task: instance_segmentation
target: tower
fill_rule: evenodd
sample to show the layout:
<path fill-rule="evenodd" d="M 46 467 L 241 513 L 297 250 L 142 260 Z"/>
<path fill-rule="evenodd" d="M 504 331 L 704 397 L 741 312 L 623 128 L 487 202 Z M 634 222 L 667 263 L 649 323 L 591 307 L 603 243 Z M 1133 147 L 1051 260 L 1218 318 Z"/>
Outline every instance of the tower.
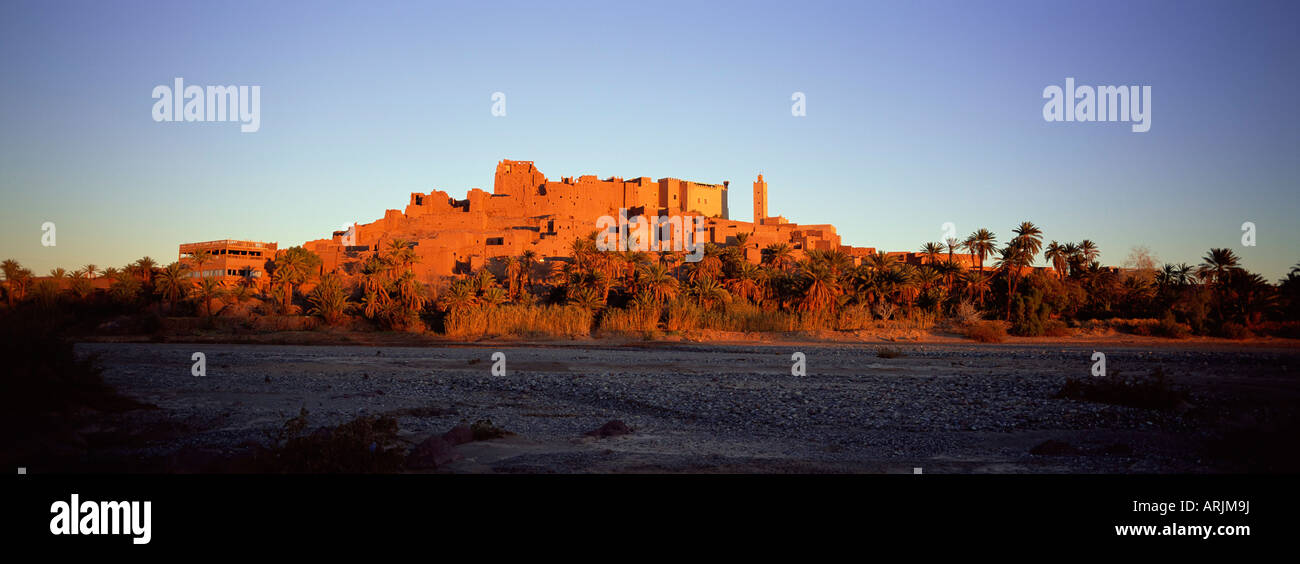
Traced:
<path fill-rule="evenodd" d="M 754 217 L 753 222 L 760 225 L 767 216 L 767 184 L 763 179 L 762 174 L 758 174 L 757 180 L 753 185 L 753 195 Z"/>

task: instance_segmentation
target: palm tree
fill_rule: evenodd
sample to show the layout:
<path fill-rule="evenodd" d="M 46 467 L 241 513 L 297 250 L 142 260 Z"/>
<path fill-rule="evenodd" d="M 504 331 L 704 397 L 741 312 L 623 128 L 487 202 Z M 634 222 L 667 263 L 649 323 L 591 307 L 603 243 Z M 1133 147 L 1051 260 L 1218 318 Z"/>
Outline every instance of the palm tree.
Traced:
<path fill-rule="evenodd" d="M 163 269 L 156 278 L 155 292 L 163 297 L 169 308 L 178 300 L 189 293 L 190 288 L 193 284 L 188 275 L 188 269 L 182 262 L 173 262 Z"/>
<path fill-rule="evenodd" d="M 151 283 L 154 275 L 154 269 L 157 265 L 156 261 L 150 257 L 146 256 L 139 259 L 133 264 L 141 277 L 141 281 L 146 284 Z"/>
<path fill-rule="evenodd" d="M 896 258 L 883 251 L 878 251 L 875 253 L 867 256 L 863 263 L 876 272 L 884 272 L 892 270 L 898 264 Z"/>
<path fill-rule="evenodd" d="M 88 279 L 95 279 L 99 271 L 97 265 L 93 264 L 88 264 L 82 267 L 85 274 Z"/>
<path fill-rule="evenodd" d="M 1008 281 L 1008 287 L 1006 313 L 1006 319 L 1010 320 L 1011 303 L 1016 291 L 1021 271 L 1032 264 L 1033 255 L 1030 251 L 1031 245 L 1018 237 L 1003 248 L 998 264 L 999 270 L 1003 271 Z"/>
<path fill-rule="evenodd" d="M 1096 243 L 1088 239 L 1083 239 L 1079 245 L 1079 250 L 1084 260 L 1085 264 L 1090 264 L 1099 258 L 1100 251 Z"/>
<path fill-rule="evenodd" d="M 33 289 L 33 296 L 36 303 L 42 307 L 49 308 L 53 306 L 58 299 L 60 291 L 59 283 L 51 279 L 37 281 Z"/>
<path fill-rule="evenodd" d="M 533 281 L 533 269 L 539 258 L 537 251 L 529 249 L 524 251 L 521 256 L 522 262 L 522 270 L 521 275 L 524 286 L 528 291 L 532 291 Z"/>
<path fill-rule="evenodd" d="M 919 293 L 918 270 L 911 265 L 903 264 L 891 270 L 889 275 L 890 284 L 894 291 L 896 301 L 910 309 Z"/>
<path fill-rule="evenodd" d="M 496 307 L 501 305 L 510 301 L 510 298 L 505 290 L 499 287 L 491 287 L 484 291 L 480 299 L 483 304 L 488 307 Z"/>
<path fill-rule="evenodd" d="M 1065 246 L 1060 245 L 1057 241 L 1053 240 L 1047 246 L 1044 253 L 1044 258 L 1050 261 L 1059 278 L 1063 279 L 1068 267 L 1068 256 L 1066 252 Z"/>
<path fill-rule="evenodd" d="M 1042 248 L 1042 230 L 1030 222 L 1027 221 L 1022 223 L 1012 231 L 1017 235 L 1013 240 L 1027 252 L 1030 265 L 1034 261 L 1036 256 Z"/>
<path fill-rule="evenodd" d="M 400 238 L 395 238 L 390 240 L 387 246 L 387 259 L 394 269 L 399 269 L 403 271 L 408 271 L 413 264 L 419 262 L 419 258 L 413 249 L 411 242 Z"/>
<path fill-rule="evenodd" d="M 992 275 L 979 272 L 965 274 L 965 290 L 972 298 L 976 298 L 980 307 L 983 307 L 985 294 L 990 290 L 991 285 Z"/>
<path fill-rule="evenodd" d="M 341 280 L 334 274 L 327 274 L 321 278 L 320 282 L 310 293 L 307 301 L 314 306 L 308 314 L 320 316 L 327 324 L 334 324 L 343 319 L 352 305 L 348 299 L 348 293 L 344 288 Z"/>
<path fill-rule="evenodd" d="M 678 293 L 678 280 L 671 276 L 666 265 L 660 264 L 650 264 L 642 268 L 638 285 L 640 291 L 648 295 L 654 303 L 662 303 L 674 299 Z"/>
<path fill-rule="evenodd" d="M 135 276 L 128 272 L 114 270 L 113 281 L 109 288 L 109 293 L 117 300 L 121 303 L 128 304 L 135 302 L 138 297 L 141 284 Z"/>
<path fill-rule="evenodd" d="M 447 292 L 442 295 L 438 304 L 439 308 L 450 315 L 459 312 L 475 307 L 479 302 L 476 290 L 474 288 L 472 283 L 466 280 L 459 280 L 452 283 Z"/>
<path fill-rule="evenodd" d="M 1064 254 L 1070 276 L 1077 276 L 1082 274 L 1087 263 L 1079 246 L 1071 241 L 1062 246 L 1062 253 Z"/>
<path fill-rule="evenodd" d="M 839 280 L 835 272 L 825 264 L 808 261 L 800 264 L 799 277 L 803 286 L 803 294 L 798 308 L 803 311 L 819 311 L 827 309 L 833 309 L 837 304 L 837 296 L 840 292 Z"/>
<path fill-rule="evenodd" d="M 948 259 L 949 263 L 954 261 L 954 253 L 955 249 L 959 247 L 961 243 L 958 239 L 951 237 L 945 240 L 946 248 L 947 246 Z"/>
<path fill-rule="evenodd" d="M 927 258 L 927 264 L 934 264 L 938 262 L 938 257 L 943 251 L 943 244 L 938 242 L 927 242 L 922 247 L 921 251 Z"/>
<path fill-rule="evenodd" d="M 94 288 L 90 279 L 82 277 L 76 277 L 71 280 L 70 287 L 71 292 L 79 299 L 85 299 L 93 293 Z"/>
<path fill-rule="evenodd" d="M 396 280 L 395 285 L 398 300 L 402 305 L 408 315 L 417 314 L 423 309 L 427 302 L 422 286 L 418 281 L 415 274 L 409 270 L 402 273 L 402 275 Z"/>
<path fill-rule="evenodd" d="M 605 306 L 605 300 L 598 289 L 590 286 L 575 286 L 567 289 L 567 293 L 568 301 L 571 305 L 575 305 L 591 311 L 599 310 Z"/>
<path fill-rule="evenodd" d="M 948 293 L 952 294 L 957 278 L 966 269 L 962 265 L 952 260 L 948 260 L 937 265 L 935 269 L 939 274 L 943 275 L 946 282 Z"/>
<path fill-rule="evenodd" d="M 690 292 L 697 300 L 698 305 L 703 308 L 710 309 L 729 302 L 731 297 L 724 287 L 711 277 L 703 277 L 693 285 Z"/>
<path fill-rule="evenodd" d="M 293 287 L 306 281 L 310 275 L 308 262 L 304 254 L 300 252 L 293 252 L 296 247 L 279 254 L 273 262 L 274 268 L 272 275 L 272 282 L 283 286 L 282 310 L 288 314 L 293 294 Z"/>
<path fill-rule="evenodd" d="M 1203 263 L 1197 267 L 1197 273 L 1212 284 L 1217 285 L 1223 282 L 1229 274 L 1240 269 L 1239 259 L 1232 250 L 1224 248 L 1212 248 L 1203 259 Z"/>
<path fill-rule="evenodd" d="M 724 281 L 724 285 L 731 294 L 742 299 L 754 302 L 761 301 L 762 289 L 760 283 L 761 269 L 757 266 L 747 262 L 742 262 L 736 271 L 735 276 Z"/>
<path fill-rule="evenodd" d="M 64 279 L 66 278 L 67 274 L 66 270 L 63 268 L 55 268 L 50 271 L 50 278 L 51 278 L 55 288 L 62 289 Z"/>
<path fill-rule="evenodd" d="M 1171 263 L 1166 263 L 1155 274 L 1155 281 L 1158 287 L 1161 289 L 1177 285 L 1175 281 L 1177 274 L 1176 266 Z"/>
<path fill-rule="evenodd" d="M 503 260 L 507 280 L 508 296 L 511 300 L 515 299 L 522 285 L 524 266 L 518 257 L 508 256 Z"/>
<path fill-rule="evenodd" d="M 367 319 L 380 319 L 388 309 L 390 304 L 390 299 L 387 293 L 383 288 L 376 290 L 370 290 L 365 293 L 362 300 L 363 314 Z"/>
<path fill-rule="evenodd" d="M 5 284 L 8 303 L 11 307 L 14 304 L 17 292 L 17 279 L 22 268 L 19 262 L 12 259 L 5 259 L 0 267 L 5 277 Z"/>
<path fill-rule="evenodd" d="M 212 256 L 210 252 L 206 250 L 198 250 L 191 253 L 191 259 L 195 264 L 195 271 L 199 277 L 204 276 L 203 265 L 211 261 L 212 260 Z"/>
<path fill-rule="evenodd" d="M 764 248 L 762 262 L 782 270 L 788 270 L 794 262 L 790 245 L 786 243 L 773 243 Z"/>
<path fill-rule="evenodd" d="M 917 269 L 916 277 L 916 281 L 919 287 L 920 291 L 924 292 L 939 286 L 940 281 L 944 279 L 943 275 L 939 271 L 937 262 L 934 268 L 923 268 Z"/>
<path fill-rule="evenodd" d="M 980 273 L 984 271 L 984 261 L 996 251 L 996 235 L 987 229 L 981 228 L 969 236 L 962 244 L 966 249 L 977 257 Z"/>
<path fill-rule="evenodd" d="M 224 292 L 223 285 L 220 278 L 216 277 L 206 277 L 200 279 L 196 285 L 191 290 L 193 296 L 203 304 L 208 318 L 211 319 L 213 315 L 211 304 L 213 300 L 221 297 Z"/>
<path fill-rule="evenodd" d="M 387 256 L 394 267 L 403 267 L 403 270 L 407 265 L 407 261 L 412 259 L 413 255 L 410 251 L 410 242 L 400 238 L 394 238 L 386 244 Z"/>
<path fill-rule="evenodd" d="M 861 264 L 850 271 L 843 281 L 852 292 L 854 302 L 861 305 L 871 305 L 881 296 L 877 288 L 876 271 L 866 264 Z"/>

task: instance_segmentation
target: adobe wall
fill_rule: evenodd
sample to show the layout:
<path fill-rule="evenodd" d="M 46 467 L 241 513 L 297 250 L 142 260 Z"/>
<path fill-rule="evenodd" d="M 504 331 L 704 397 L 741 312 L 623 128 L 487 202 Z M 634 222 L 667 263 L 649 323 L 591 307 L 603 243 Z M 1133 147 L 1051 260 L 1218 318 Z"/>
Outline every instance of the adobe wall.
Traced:
<path fill-rule="evenodd" d="M 776 243 L 790 244 L 797 259 L 810 249 L 846 249 L 832 225 L 797 225 L 778 216 L 763 218 L 758 223 L 729 220 L 727 195 L 730 184 L 707 184 L 672 178 L 601 178 L 591 175 L 548 180 L 531 161 L 499 161 L 491 193 L 474 187 L 462 200 L 437 189 L 426 194 L 411 193 L 404 210 L 390 209 L 377 221 L 356 225 L 351 253 L 342 246 L 341 236 L 308 242 L 306 246 L 321 256 L 326 270 L 360 271 L 347 263 L 361 261 L 375 250 L 384 251 L 388 243 L 396 238 L 416 243 L 414 249 L 419 261 L 412 267 L 422 279 L 451 275 L 478 268 L 497 257 L 519 256 L 528 250 L 548 259 L 568 258 L 573 240 L 592 233 L 600 216 L 617 217 L 620 209 L 628 209 L 630 215 L 689 217 L 695 215 L 707 216 L 705 241 L 720 245 L 734 245 L 738 233 L 750 234 L 744 256 L 757 263 L 764 247 Z"/>

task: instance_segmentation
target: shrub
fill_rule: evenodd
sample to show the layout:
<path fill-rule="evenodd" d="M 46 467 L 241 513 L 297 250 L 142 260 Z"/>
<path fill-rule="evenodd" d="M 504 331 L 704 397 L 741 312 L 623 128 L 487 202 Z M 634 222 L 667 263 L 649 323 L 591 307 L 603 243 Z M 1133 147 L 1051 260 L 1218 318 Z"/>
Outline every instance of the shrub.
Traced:
<path fill-rule="evenodd" d="M 1187 397 L 1185 392 L 1175 389 L 1165 376 L 1162 368 L 1156 368 L 1148 376 L 1122 377 L 1119 371 L 1114 371 L 1111 376 L 1099 377 L 1070 378 L 1054 397 L 1058 399 L 1068 399 L 1150 409 L 1174 409 L 1186 404 Z"/>
<path fill-rule="evenodd" d="M 890 359 L 901 357 L 906 355 L 901 350 L 893 348 L 881 348 L 877 350 L 877 358 Z"/>
<path fill-rule="evenodd" d="M 387 416 L 373 417 L 361 417 L 332 428 L 322 427 L 309 434 L 303 434 L 307 424 L 308 410 L 302 409 L 299 415 L 289 420 L 275 438 L 276 442 L 271 448 L 262 450 L 254 456 L 255 469 L 265 472 L 292 473 L 358 473 L 393 472 L 402 469 L 404 458 L 397 437 L 398 425 L 396 419 Z"/>
<path fill-rule="evenodd" d="M 1153 329 L 1153 333 L 1159 336 L 1176 339 L 1181 339 L 1189 337 L 1192 333 L 1192 329 L 1189 325 L 1178 323 L 1171 312 L 1167 312 L 1165 316 L 1160 321 Z"/>
<path fill-rule="evenodd" d="M 1218 335 L 1225 338 L 1239 340 L 1251 338 L 1253 335 L 1247 328 L 1240 324 L 1235 322 L 1225 322 L 1219 327 Z"/>
<path fill-rule="evenodd" d="M 1050 337 L 1068 337 L 1073 333 L 1072 329 L 1064 321 L 1056 320 L 1049 320 L 1045 323 L 1044 330 L 1044 335 Z"/>
<path fill-rule="evenodd" d="M 988 343 L 998 343 L 1004 341 L 1006 337 L 1006 329 L 1002 322 L 994 321 L 981 321 L 966 326 L 964 331 L 966 337 L 979 342 Z"/>
<path fill-rule="evenodd" d="M 1165 316 L 1159 320 L 1153 319 L 1117 319 L 1109 320 L 1109 324 L 1114 330 L 1141 336 L 1153 336 L 1179 339 L 1189 337 L 1193 332 L 1191 326 L 1176 321 L 1172 312 L 1166 312 Z"/>
<path fill-rule="evenodd" d="M 1046 334 L 1047 322 L 1050 317 L 1050 306 L 1042 300 L 1042 292 L 1036 289 L 1032 289 L 1016 296 L 1012 303 L 1010 320 L 1012 324 L 1011 333 L 1022 336 L 1041 336 Z"/>
<path fill-rule="evenodd" d="M 982 316 L 979 311 L 971 301 L 967 299 L 963 299 L 955 305 L 953 309 L 952 320 L 959 325 L 968 325 L 980 321 Z"/>
<path fill-rule="evenodd" d="M 894 313 L 896 308 L 893 304 L 887 301 L 879 301 L 872 306 L 873 315 L 883 320 L 888 320 Z"/>

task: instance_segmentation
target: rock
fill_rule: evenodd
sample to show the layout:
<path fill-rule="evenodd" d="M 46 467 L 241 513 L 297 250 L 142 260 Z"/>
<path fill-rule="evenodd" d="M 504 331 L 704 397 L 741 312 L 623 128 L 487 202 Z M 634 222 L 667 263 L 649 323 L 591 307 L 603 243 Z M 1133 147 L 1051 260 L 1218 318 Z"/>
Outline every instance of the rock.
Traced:
<path fill-rule="evenodd" d="M 590 436 L 598 438 L 603 438 L 631 434 L 634 430 L 620 420 L 612 420 L 607 422 L 597 429 L 585 433 L 586 436 Z"/>
<path fill-rule="evenodd" d="M 406 467 L 413 469 L 422 469 L 435 468 L 457 460 L 461 457 L 455 450 L 454 445 L 439 435 L 424 440 L 407 454 Z"/>
<path fill-rule="evenodd" d="M 477 421 L 470 427 L 472 434 L 474 440 L 478 441 L 495 439 L 504 437 L 511 434 L 504 430 L 494 426 L 490 420 L 482 419 Z"/>
<path fill-rule="evenodd" d="M 469 425 L 462 424 L 454 427 L 442 435 L 442 438 L 450 444 L 455 445 L 465 444 L 474 440 L 474 434 Z"/>

